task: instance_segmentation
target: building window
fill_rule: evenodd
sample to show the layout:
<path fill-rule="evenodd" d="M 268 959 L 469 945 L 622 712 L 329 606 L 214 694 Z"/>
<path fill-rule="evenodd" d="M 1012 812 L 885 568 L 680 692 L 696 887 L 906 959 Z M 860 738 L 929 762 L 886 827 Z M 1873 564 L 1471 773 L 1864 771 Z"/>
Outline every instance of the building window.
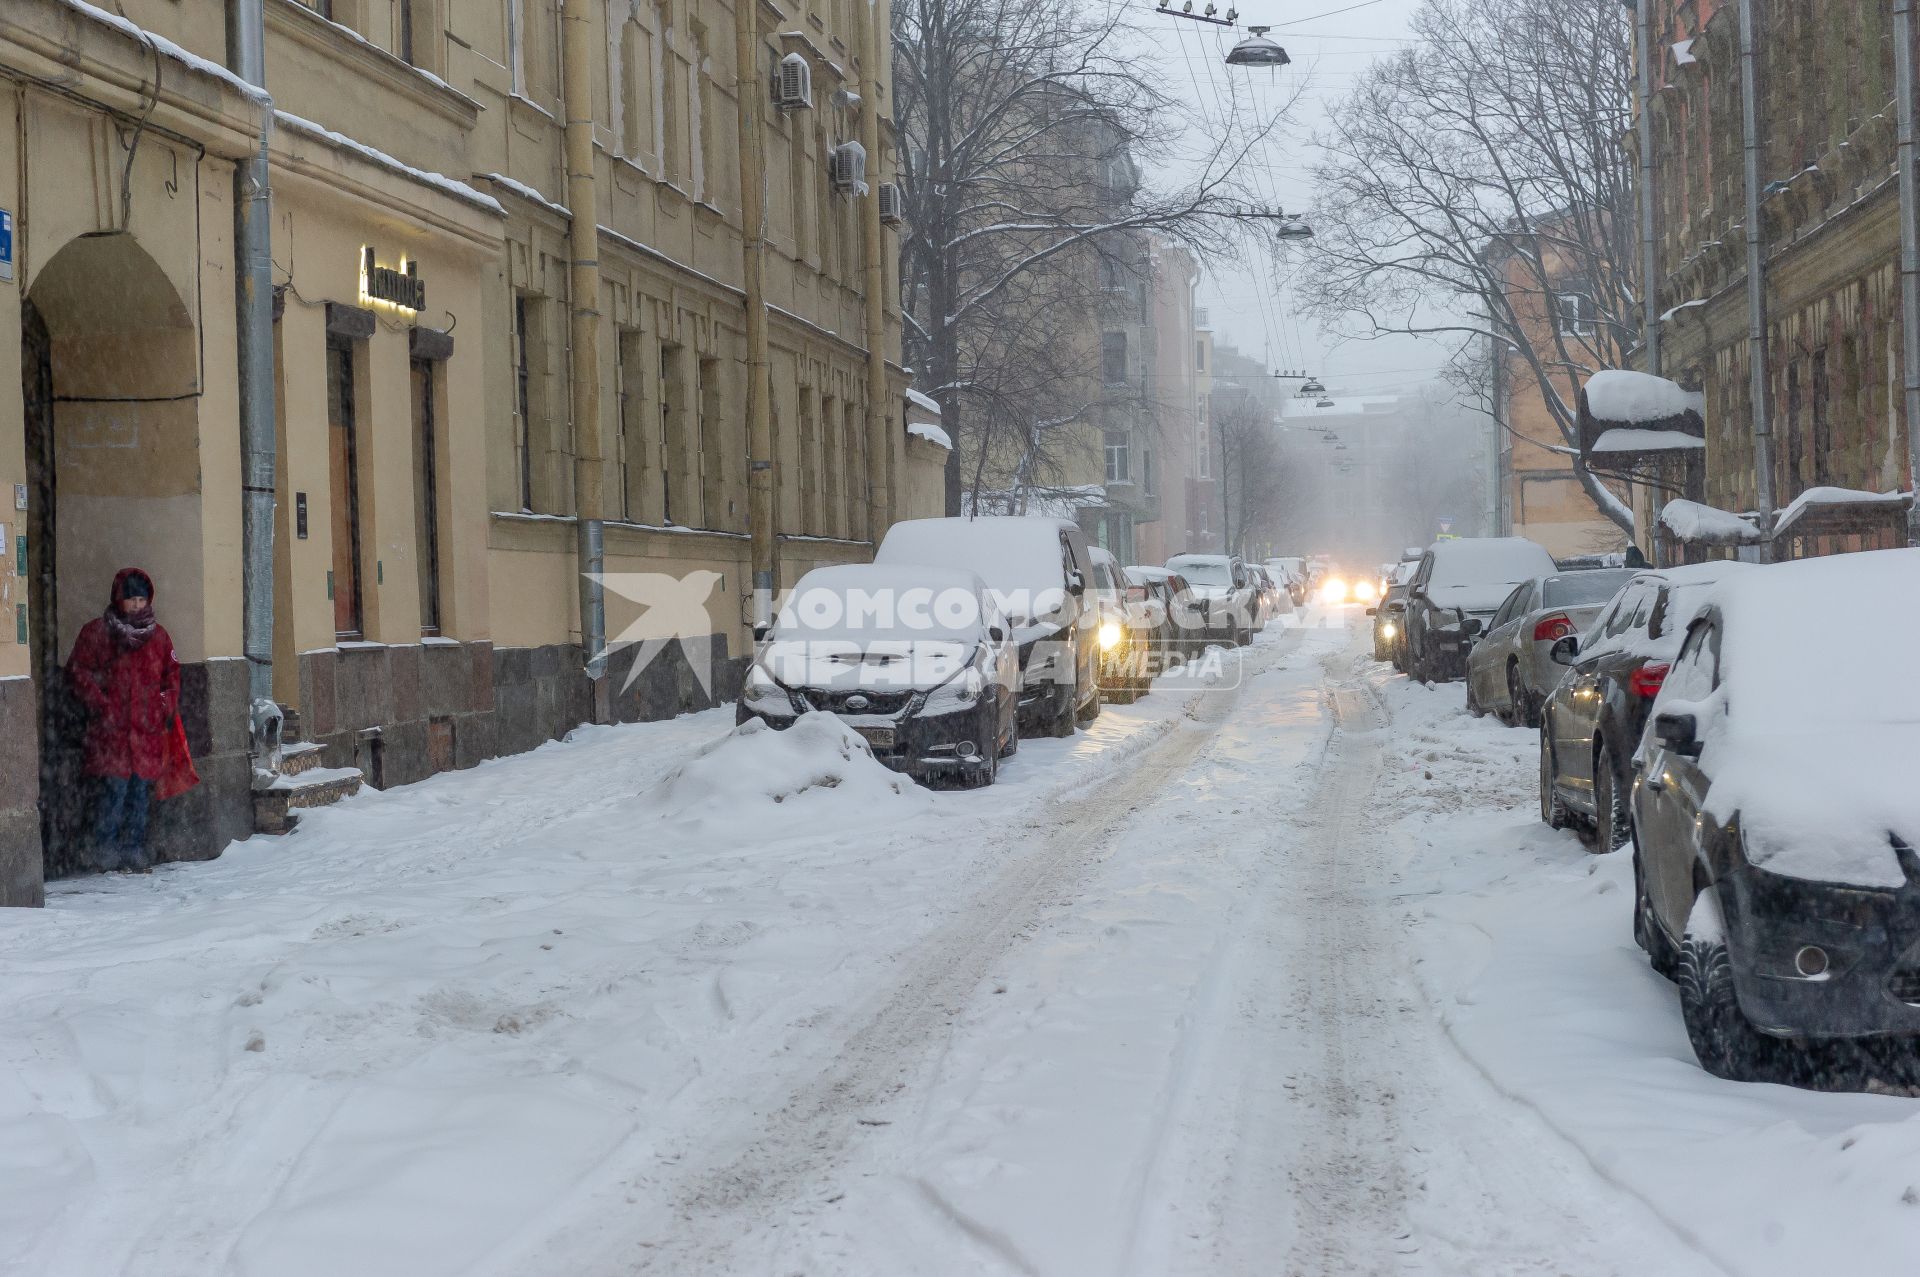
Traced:
<path fill-rule="evenodd" d="M 438 535 L 438 418 L 434 362 L 422 359 L 411 360 L 413 423 L 416 454 L 414 464 L 416 555 L 421 629 L 422 635 L 438 635 L 441 629 L 439 540 Z"/>
<path fill-rule="evenodd" d="M 361 557 L 361 514 L 359 501 L 357 427 L 357 390 L 353 344 L 345 338 L 329 337 L 326 350 L 332 555 L 331 587 L 336 634 L 338 638 L 359 639 L 364 629 L 360 567 Z"/>
<path fill-rule="evenodd" d="M 1128 380 L 1127 337 L 1124 332 L 1107 332 L 1102 335 L 1102 367 L 1104 380 L 1109 384 L 1122 384 Z"/>
<path fill-rule="evenodd" d="M 682 346 L 664 342 L 659 347 L 659 399 L 660 422 L 659 444 L 662 460 L 663 522 L 670 525 L 689 517 L 699 502 L 695 479 L 697 461 L 687 443 L 686 381 Z"/>
<path fill-rule="evenodd" d="M 1197 417 L 1195 465 L 1195 477 L 1202 479 L 1211 479 L 1211 459 L 1210 396 L 1201 395 L 1197 405 Z"/>
<path fill-rule="evenodd" d="M 511 91 L 516 94 L 525 94 L 527 86 L 527 75 L 525 7 L 529 0 L 507 0 L 507 49 Z"/>
<path fill-rule="evenodd" d="M 528 295 L 518 292 L 514 298 L 512 353 L 515 382 L 514 410 L 515 414 L 514 443 L 519 504 L 522 512 L 531 512 L 533 497 L 533 433 L 531 425 L 531 347 L 535 338 L 531 330 L 532 319 Z"/>
<path fill-rule="evenodd" d="M 1128 444 L 1125 434 L 1108 434 L 1105 441 L 1105 466 L 1106 484 L 1128 484 L 1132 482 Z"/>
<path fill-rule="evenodd" d="M 1204 372 L 1206 368 L 1206 347 L 1204 341 L 1196 340 L 1195 345 L 1195 369 Z"/>
<path fill-rule="evenodd" d="M 1148 497 L 1156 494 L 1156 480 L 1153 450 L 1149 449 L 1143 449 L 1141 461 L 1142 479 L 1143 490 Z"/>
<path fill-rule="evenodd" d="M 618 508 L 620 520 L 632 522 L 645 516 L 645 478 L 647 447 L 642 425 L 646 419 L 643 401 L 643 334 L 636 328 L 618 328 L 616 334 L 617 433 L 615 444 L 620 487 Z"/>
<path fill-rule="evenodd" d="M 1593 297 L 1584 291 L 1562 291 L 1555 296 L 1559 332 L 1564 335 L 1580 337 L 1591 336 L 1595 330 L 1597 317 Z"/>

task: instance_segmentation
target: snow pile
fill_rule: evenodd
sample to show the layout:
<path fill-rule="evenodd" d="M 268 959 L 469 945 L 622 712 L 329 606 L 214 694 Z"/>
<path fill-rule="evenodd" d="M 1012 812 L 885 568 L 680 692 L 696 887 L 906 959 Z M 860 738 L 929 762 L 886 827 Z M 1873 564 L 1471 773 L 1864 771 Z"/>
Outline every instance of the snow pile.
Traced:
<path fill-rule="evenodd" d="M 910 422 L 906 428 L 909 436 L 927 440 L 949 451 L 953 451 L 953 443 L 947 432 L 938 424 L 923 422 Z"/>
<path fill-rule="evenodd" d="M 910 387 L 905 392 L 906 398 L 911 405 L 937 417 L 942 414 L 942 410 L 938 402 L 929 396 Z"/>
<path fill-rule="evenodd" d="M 771 820 L 789 829 L 796 819 L 840 817 L 848 826 L 873 824 L 880 815 L 909 815 L 927 808 L 930 797 L 909 779 L 880 765 L 864 740 L 834 714 L 812 713 L 799 716 L 790 727 L 780 731 L 753 719 L 697 753 L 646 794 L 642 803 L 659 819 L 713 833 L 737 825 L 744 841 L 762 838 Z"/>
<path fill-rule="evenodd" d="M 1617 453 L 1704 449 L 1704 440 L 1680 431 L 1629 427 L 1616 427 L 1603 432 L 1589 450 L 1594 453 Z"/>
<path fill-rule="evenodd" d="M 1898 887 L 1906 882 L 1889 836 L 1920 846 L 1920 786 L 1914 785 L 1915 759 L 1920 757 L 1920 682 L 1912 677 L 1912 637 L 1920 631 L 1920 550 L 1888 550 L 1818 558 L 1738 573 L 1712 593 L 1724 617 L 1719 688 L 1702 701 L 1685 700 L 1686 687 L 1664 689 L 1654 712 L 1694 712 L 1702 734 L 1701 765 L 1712 780 L 1707 807 L 1718 819 L 1740 815 L 1748 857 L 1776 873 L 1869 886 Z"/>
<path fill-rule="evenodd" d="M 1704 410 L 1704 394 L 1687 391 L 1669 379 L 1629 370 L 1605 370 L 1593 374 L 1582 391 L 1590 414 L 1596 420 L 1644 425 L 1667 421 L 1691 413 L 1700 417 Z"/>
<path fill-rule="evenodd" d="M 1751 516 L 1736 514 L 1694 501 L 1683 499 L 1675 499 L 1665 504 L 1658 521 L 1681 542 L 1712 545 L 1732 545 L 1758 543 L 1763 538 Z"/>
<path fill-rule="evenodd" d="M 1820 486 L 1807 489 L 1779 513 L 1774 523 L 1774 535 L 1778 536 L 1786 531 L 1810 511 L 1818 507 L 1844 506 L 1867 507 L 1877 506 L 1906 508 L 1913 501 L 1912 494 L 1895 491 L 1882 493 L 1829 486 Z"/>

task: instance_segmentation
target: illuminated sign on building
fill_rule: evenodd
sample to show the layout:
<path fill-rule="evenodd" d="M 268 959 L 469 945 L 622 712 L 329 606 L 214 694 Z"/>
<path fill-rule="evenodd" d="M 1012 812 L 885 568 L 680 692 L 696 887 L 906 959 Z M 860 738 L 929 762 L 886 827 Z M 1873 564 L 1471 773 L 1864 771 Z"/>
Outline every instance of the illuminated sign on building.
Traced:
<path fill-rule="evenodd" d="M 362 249 L 361 276 L 361 294 L 364 301 L 378 302 L 413 312 L 424 310 L 426 303 L 425 281 L 419 276 L 419 262 L 402 259 L 399 269 L 377 265 L 375 248 L 367 246 Z"/>

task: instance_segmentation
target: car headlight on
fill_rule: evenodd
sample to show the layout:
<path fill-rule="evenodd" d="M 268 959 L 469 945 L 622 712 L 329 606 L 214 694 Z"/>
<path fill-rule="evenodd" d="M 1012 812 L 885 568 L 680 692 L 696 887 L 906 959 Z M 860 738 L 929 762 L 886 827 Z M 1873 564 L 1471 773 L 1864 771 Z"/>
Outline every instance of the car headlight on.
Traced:
<path fill-rule="evenodd" d="M 742 701 L 749 709 L 769 713 L 793 713 L 793 706 L 789 694 L 762 666 L 756 663 L 749 667 L 743 687 Z"/>
<path fill-rule="evenodd" d="M 1105 620 L 1100 624 L 1097 635 L 1099 645 L 1102 650 L 1110 650 L 1119 645 L 1124 637 L 1124 629 L 1118 622 L 1111 620 Z"/>
<path fill-rule="evenodd" d="M 1389 639 L 1393 638 L 1397 632 L 1397 627 L 1393 621 L 1382 622 L 1381 631 L 1383 637 Z"/>
<path fill-rule="evenodd" d="M 1349 590 L 1348 584 L 1344 579 L 1336 577 L 1330 577 L 1321 585 L 1321 596 L 1324 602 L 1331 604 L 1343 603 L 1347 601 Z"/>
<path fill-rule="evenodd" d="M 1352 593 L 1356 600 L 1363 603 L 1372 603 L 1378 598 L 1378 589 L 1371 581 L 1362 581 L 1354 585 Z"/>

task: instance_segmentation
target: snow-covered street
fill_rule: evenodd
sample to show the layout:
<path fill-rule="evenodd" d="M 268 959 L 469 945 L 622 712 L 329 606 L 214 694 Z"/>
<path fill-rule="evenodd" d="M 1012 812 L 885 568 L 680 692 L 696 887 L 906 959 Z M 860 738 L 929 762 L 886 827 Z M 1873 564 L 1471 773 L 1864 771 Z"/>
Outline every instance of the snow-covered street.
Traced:
<path fill-rule="evenodd" d="M 1722 1083 L 1695 1065 L 1669 987 L 1632 945 L 1628 857 L 1597 857 L 1536 819 L 1534 735 L 1465 716 L 1460 685 L 1424 689 L 1371 662 L 1357 609 L 1261 635 L 1237 685 L 1163 687 L 1067 740 L 1025 740 L 991 790 L 929 793 L 846 748 L 844 730 L 732 733 L 730 711 L 610 729 L 316 813 L 289 839 L 252 839 L 214 862 L 55 885 L 44 910 L 0 917 L 0 1272 L 26 1274 L 1047 1274 L 1897 1274 L 1920 1253 L 1920 1099 Z"/>

